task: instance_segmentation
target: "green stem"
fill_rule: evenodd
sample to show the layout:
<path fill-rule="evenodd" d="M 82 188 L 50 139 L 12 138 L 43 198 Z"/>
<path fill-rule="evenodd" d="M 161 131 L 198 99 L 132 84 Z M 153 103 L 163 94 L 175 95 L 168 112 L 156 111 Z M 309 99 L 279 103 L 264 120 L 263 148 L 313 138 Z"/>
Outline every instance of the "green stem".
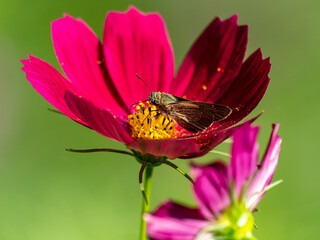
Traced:
<path fill-rule="evenodd" d="M 150 204 L 151 189 L 152 183 L 152 178 L 153 166 L 152 166 L 149 164 L 147 164 L 145 174 L 145 178 L 144 185 L 145 193 L 148 203 L 143 197 L 142 200 L 143 200 L 142 203 L 141 220 L 140 225 L 140 235 L 139 240 L 147 240 L 146 226 L 146 222 L 144 219 L 144 214 L 148 212 L 149 212 Z"/>

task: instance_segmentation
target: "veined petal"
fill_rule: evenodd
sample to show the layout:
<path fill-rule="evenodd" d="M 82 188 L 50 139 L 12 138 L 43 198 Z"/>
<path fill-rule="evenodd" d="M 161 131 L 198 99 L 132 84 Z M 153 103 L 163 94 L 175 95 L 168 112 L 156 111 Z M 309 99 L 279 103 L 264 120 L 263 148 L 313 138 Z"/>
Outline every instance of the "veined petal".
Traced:
<path fill-rule="evenodd" d="M 268 58 L 263 60 L 261 50 L 259 49 L 251 55 L 245 62 L 242 66 L 240 72 L 228 90 L 217 102 L 218 103 L 229 107 L 233 110 L 230 116 L 226 119 L 220 122 L 216 122 L 212 124 L 211 128 L 216 129 L 223 129 L 233 125 L 240 121 L 250 113 L 258 104 L 264 95 L 270 80 L 268 76 L 270 69 L 271 65 Z"/>
<path fill-rule="evenodd" d="M 219 18 L 215 18 L 193 45 L 180 68 L 172 87 L 170 93 L 179 96 L 186 96 L 187 99 L 201 101 L 214 102 L 220 98 L 228 89 L 239 72 L 245 53 L 247 42 L 247 38 L 248 30 L 247 26 L 237 26 L 237 16 L 235 15 L 225 21 L 221 21 Z"/>
<path fill-rule="evenodd" d="M 134 103 L 147 99 L 151 90 L 140 80 L 136 76 L 136 74 L 143 78 L 153 91 L 159 91 L 168 92 L 170 86 L 173 78 L 174 66 L 173 55 L 169 39 L 165 25 L 160 15 L 156 13 L 148 14 L 143 14 L 132 6 L 126 13 L 112 12 L 107 15 L 103 43 L 103 48 L 107 67 L 111 77 L 116 87 L 124 98 L 126 105 L 129 106 Z"/>
<path fill-rule="evenodd" d="M 147 222 L 147 229 L 148 235 L 150 239 L 157 240 L 193 240 L 200 230 L 208 224 L 206 220 L 202 217 L 198 209 L 192 209 L 173 202 L 167 202 L 162 205 L 152 214 L 147 214 L 145 218 Z"/>
<path fill-rule="evenodd" d="M 277 165 L 278 163 L 278 159 L 280 151 L 282 139 L 277 134 L 279 128 L 279 124 L 273 124 L 273 131 L 269 143 L 267 150 L 263 159 L 260 167 L 252 181 L 250 185 L 246 194 L 246 204 L 249 209 L 254 209 L 264 194 L 263 189 L 269 185 L 271 181 Z"/>
<path fill-rule="evenodd" d="M 130 136 L 129 131 L 129 127 L 127 122 L 120 119 L 113 115 L 112 113 L 105 109 L 98 108 L 92 103 L 85 99 L 81 96 L 77 96 L 70 92 L 66 90 L 65 96 L 66 102 L 71 111 L 80 119 L 84 122 L 94 130 L 107 137 L 114 140 L 127 144 L 135 140 Z"/>
<path fill-rule="evenodd" d="M 231 177 L 233 181 L 235 189 L 235 196 L 238 198 L 243 188 L 254 173 L 257 170 L 259 146 L 256 140 L 259 130 L 259 126 L 251 127 L 250 124 L 246 124 L 233 133 L 233 139 L 231 159 L 230 166 L 230 171 Z"/>
<path fill-rule="evenodd" d="M 37 92 L 41 94 L 45 99 L 61 112 L 70 118 L 83 124 L 86 124 L 78 119 L 69 108 L 66 103 L 64 97 L 65 91 L 73 92 L 78 94 L 78 92 L 65 77 L 64 77 L 53 67 L 47 63 L 38 58 L 28 55 L 30 59 L 22 60 L 21 61 L 24 66 L 22 69 L 26 74 L 26 78 L 27 78 Z"/>
<path fill-rule="evenodd" d="M 104 60 L 102 54 L 102 46 L 101 46 L 98 38 L 85 22 L 80 19 L 75 19 L 65 14 L 65 17 L 52 22 L 52 38 L 56 54 L 65 73 L 74 85 L 83 92 L 85 98 L 89 99 L 98 107 L 110 109 L 117 116 L 126 114 L 128 111 L 128 107 L 124 103 L 119 95 L 109 76 L 104 64 Z"/>
<path fill-rule="evenodd" d="M 240 128 L 244 125 L 253 123 L 259 116 L 261 116 L 262 112 L 256 116 L 253 118 L 243 123 L 233 127 L 228 128 L 224 130 L 217 131 L 214 129 L 210 129 L 200 134 L 196 137 L 194 139 L 198 145 L 199 147 L 198 151 L 196 152 L 190 152 L 183 156 L 178 157 L 186 159 L 200 157 L 205 155 L 206 154 L 219 144 L 231 136 L 236 130 Z"/>
<path fill-rule="evenodd" d="M 220 215 L 222 211 L 230 205 L 229 183 L 228 172 L 228 168 L 224 163 L 220 162 L 215 162 L 209 165 L 203 166 L 192 165 L 192 175 L 195 175 L 194 190 L 195 195 L 201 212 L 204 217 L 209 220 L 215 219 L 216 217 Z"/>

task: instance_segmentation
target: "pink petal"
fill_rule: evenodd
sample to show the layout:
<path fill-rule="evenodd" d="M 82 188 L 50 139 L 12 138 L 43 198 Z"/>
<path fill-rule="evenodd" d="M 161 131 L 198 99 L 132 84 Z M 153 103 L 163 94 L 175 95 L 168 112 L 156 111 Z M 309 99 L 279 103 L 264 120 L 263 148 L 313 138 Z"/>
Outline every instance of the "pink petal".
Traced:
<path fill-rule="evenodd" d="M 233 130 L 232 129 L 228 130 L 206 134 L 200 135 L 195 137 L 185 138 L 175 138 L 160 140 L 152 140 L 140 139 L 127 145 L 128 148 L 141 152 L 143 154 L 149 153 L 155 156 L 165 156 L 171 159 L 180 158 L 192 158 L 204 155 L 214 147 L 229 137 Z"/>
<path fill-rule="evenodd" d="M 242 66 L 239 74 L 229 89 L 217 103 L 230 107 L 233 111 L 231 115 L 225 120 L 220 122 L 216 122 L 212 124 L 211 128 L 218 129 L 223 129 L 233 125 L 240 121 L 250 113 L 258 104 L 264 95 L 270 80 L 268 76 L 269 71 L 271 66 L 268 58 L 264 60 L 262 58 L 262 54 L 260 49 L 259 49 L 251 55 L 245 62 Z"/>
<path fill-rule="evenodd" d="M 173 78 L 174 67 L 173 56 L 169 39 L 165 25 L 160 15 L 156 13 L 148 14 L 144 14 L 132 7 L 126 13 L 112 12 L 108 14 L 105 24 L 105 29 L 103 43 L 103 47 L 107 68 L 109 69 L 110 75 L 116 87 L 123 97 L 127 106 L 142 100 L 146 100 L 151 91 L 143 82 L 136 77 L 136 74 L 143 78 L 153 91 L 159 91 L 168 92 L 170 86 Z"/>
<path fill-rule="evenodd" d="M 243 188 L 254 173 L 256 171 L 258 162 L 258 154 L 259 146 L 256 140 L 259 131 L 259 127 L 251 127 L 250 124 L 246 124 L 233 133 L 233 139 L 231 160 L 230 165 L 231 177 L 232 177 L 235 189 L 235 196 L 238 198 L 240 195 Z"/>
<path fill-rule="evenodd" d="M 99 40 L 92 30 L 87 26 L 85 22 L 80 19 L 77 20 L 65 14 L 65 17 L 52 22 L 52 37 L 55 50 L 60 63 L 64 71 L 70 80 L 77 88 L 83 92 L 85 98 L 90 99 L 95 105 L 99 107 L 111 109 L 114 114 L 119 115 L 124 115 L 128 110 L 115 87 L 112 83 L 103 63 L 102 49 Z"/>
<path fill-rule="evenodd" d="M 147 222 L 147 229 L 148 235 L 150 239 L 169 240 L 193 240 L 200 230 L 208 224 L 206 220 L 204 220 L 198 210 L 199 209 L 192 209 L 173 202 L 167 202 L 162 205 L 152 214 L 147 214 L 145 218 Z"/>
<path fill-rule="evenodd" d="M 171 138 L 173 139 L 155 140 L 140 139 L 127 145 L 128 148 L 131 149 L 141 152 L 143 154 L 149 153 L 155 156 L 165 156 L 171 159 L 172 159 L 189 154 L 191 152 L 199 152 L 199 146 L 194 139 L 185 139 Z"/>
<path fill-rule="evenodd" d="M 26 73 L 26 77 L 35 89 L 38 92 L 49 102 L 61 112 L 70 118 L 84 124 L 83 122 L 77 119 L 77 118 L 69 108 L 66 103 L 64 97 L 65 91 L 77 92 L 67 79 L 64 78 L 57 70 L 47 63 L 35 57 L 28 55 L 30 59 L 22 60 L 21 61 L 25 66 L 21 69 Z"/>
<path fill-rule="evenodd" d="M 278 163 L 278 159 L 280 151 L 282 139 L 277 134 L 279 128 L 279 124 L 273 124 L 273 131 L 269 143 L 267 150 L 263 159 L 260 167 L 252 181 L 250 185 L 246 194 L 247 204 L 247 208 L 254 209 L 264 194 L 263 191 L 266 186 L 268 186 L 271 181 L 276 168 Z"/>
<path fill-rule="evenodd" d="M 215 219 L 225 209 L 230 205 L 229 183 L 228 174 L 228 168 L 224 163 L 220 162 L 215 162 L 210 165 L 202 166 L 192 165 L 192 175 L 196 175 L 194 186 L 194 192 L 201 212 L 204 217 L 209 220 Z"/>
<path fill-rule="evenodd" d="M 205 155 L 215 147 L 228 138 L 238 129 L 242 127 L 243 125 L 252 123 L 260 116 L 261 116 L 262 112 L 255 117 L 243 123 L 233 127 L 220 131 L 215 131 L 215 129 L 211 129 L 208 131 L 204 132 L 199 135 L 199 137 L 195 138 L 196 143 L 200 146 L 198 152 L 190 152 L 183 156 L 178 157 L 186 159 L 200 157 Z"/>
<path fill-rule="evenodd" d="M 174 82 L 170 93 L 180 96 L 185 95 L 187 99 L 201 101 L 214 102 L 224 94 L 232 83 L 240 70 L 245 53 L 247 42 L 247 36 L 248 30 L 247 26 L 237 26 L 237 16 L 235 15 L 225 21 L 221 22 L 219 18 L 214 19 L 197 40 L 192 47 L 185 59 L 180 69 Z M 204 90 L 203 86 L 207 87 Z"/>
<path fill-rule="evenodd" d="M 85 99 L 81 96 L 77 96 L 70 92 L 66 90 L 65 97 L 68 106 L 73 113 L 90 127 L 94 130 L 103 135 L 111 139 L 127 144 L 133 142 L 134 140 L 129 133 L 129 127 L 127 122 L 120 119 L 115 116 L 110 112 L 108 110 L 99 108 L 90 102 Z"/>
<path fill-rule="evenodd" d="M 149 153 L 155 156 L 165 156 L 171 159 L 180 158 L 188 159 L 202 156 L 206 154 L 216 146 L 225 140 L 237 129 L 241 127 L 239 124 L 238 126 L 224 130 L 218 132 L 213 130 L 206 132 L 201 133 L 197 136 L 185 138 L 175 138 L 160 140 L 152 140 L 140 139 L 133 142 L 127 145 L 128 148 L 141 152 L 143 154 Z M 252 119 L 247 122 L 251 122 L 250 123 L 257 119 L 261 114 Z"/>

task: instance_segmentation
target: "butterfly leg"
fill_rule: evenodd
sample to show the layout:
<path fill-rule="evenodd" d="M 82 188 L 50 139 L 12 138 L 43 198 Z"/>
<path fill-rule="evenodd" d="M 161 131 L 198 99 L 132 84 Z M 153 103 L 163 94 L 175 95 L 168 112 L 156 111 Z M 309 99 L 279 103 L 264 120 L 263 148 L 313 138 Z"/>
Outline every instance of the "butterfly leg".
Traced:
<path fill-rule="evenodd" d="M 143 101 L 137 102 L 130 105 L 129 110 L 130 113 L 132 108 L 134 105 L 135 105 L 146 102 L 149 100 L 145 100 Z"/>
<path fill-rule="evenodd" d="M 157 126 L 153 127 L 152 124 L 152 120 L 156 119 L 161 115 L 162 115 L 160 111 L 158 110 L 152 110 L 150 111 L 155 111 L 157 112 L 156 115 L 154 115 L 151 119 L 150 124 L 150 128 L 160 133 L 162 133 L 161 130 L 159 130 Z M 170 120 L 166 117 L 164 117 L 162 122 L 162 126 L 163 126 L 166 119 Z"/>
<path fill-rule="evenodd" d="M 156 115 L 155 115 L 150 118 L 150 122 L 148 118 L 148 124 L 150 124 L 150 128 L 155 129 L 157 128 L 153 128 L 152 125 L 152 121 L 157 118 L 161 115 L 161 112 L 160 111 L 156 109 L 157 110 L 153 110 L 149 108 L 149 112 L 151 116 L 151 112 L 156 112 Z"/>
<path fill-rule="evenodd" d="M 149 124 L 149 117 L 151 114 L 150 108 L 148 108 L 149 112 L 148 112 L 147 116 L 143 119 L 142 124 L 146 119 L 148 124 Z M 146 111 L 147 107 L 142 108 L 140 111 L 142 111 L 143 115 L 145 114 L 145 109 Z"/>
<path fill-rule="evenodd" d="M 162 125 L 165 123 L 165 120 L 168 120 L 168 122 L 164 128 L 165 131 L 169 125 L 173 122 L 173 120 L 166 117 L 167 118 L 164 118 Z"/>

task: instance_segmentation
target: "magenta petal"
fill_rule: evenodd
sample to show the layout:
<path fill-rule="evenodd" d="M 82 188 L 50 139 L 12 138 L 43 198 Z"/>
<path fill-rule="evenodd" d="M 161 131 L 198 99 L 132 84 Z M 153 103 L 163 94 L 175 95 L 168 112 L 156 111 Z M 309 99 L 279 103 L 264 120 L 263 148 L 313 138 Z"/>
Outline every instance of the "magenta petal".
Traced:
<path fill-rule="evenodd" d="M 156 140 L 152 140 L 140 139 L 127 145 L 128 148 L 131 149 L 141 152 L 143 154 L 149 153 L 155 156 L 165 156 L 171 159 L 172 159 L 189 154 L 191 152 L 198 152 L 199 150 L 199 146 L 195 141 L 194 139 L 179 139 L 171 138 L 173 139 Z"/>
<path fill-rule="evenodd" d="M 218 132 L 213 132 L 202 134 L 196 137 L 182 138 L 175 138 L 160 140 L 152 140 L 140 139 L 127 145 L 128 148 L 136 150 L 144 154 L 148 153 L 157 156 L 165 156 L 171 159 L 180 158 L 192 158 L 201 156 L 205 155 L 209 151 L 220 143 L 227 139 L 234 130 L 231 128 L 226 130 Z"/>
<path fill-rule="evenodd" d="M 256 140 L 259 131 L 259 127 L 251 127 L 250 124 L 246 124 L 238 130 L 234 132 L 233 137 L 232 152 L 230 165 L 231 177 L 232 177 L 235 189 L 235 196 L 238 198 L 243 188 L 247 182 L 252 176 L 257 169 L 258 159 L 258 154 L 259 146 Z"/>
<path fill-rule="evenodd" d="M 173 202 L 166 202 L 161 206 L 152 214 L 147 214 L 145 218 L 147 222 L 147 229 L 148 235 L 150 239 L 159 240 L 193 240 L 202 228 L 208 224 L 206 220 L 202 217 L 198 210 L 199 209 L 192 209 Z"/>
<path fill-rule="evenodd" d="M 230 85 L 239 72 L 245 53 L 247 42 L 247 36 L 248 30 L 247 26 L 237 26 L 237 17 L 236 15 L 222 22 L 217 18 L 208 26 L 191 48 L 182 65 L 177 75 L 170 93 L 180 96 L 185 95 L 187 99 L 201 101 L 214 102 L 222 96 L 228 89 Z"/>
<path fill-rule="evenodd" d="M 225 120 L 221 122 L 217 122 L 212 124 L 211 128 L 219 129 L 228 127 L 233 125 L 240 121 L 250 113 L 258 104 L 264 95 L 270 80 L 268 76 L 269 71 L 271 66 L 268 58 L 263 60 L 261 51 L 259 49 L 251 55 L 245 62 L 242 66 L 239 74 L 229 89 L 218 102 L 219 103 L 229 107 L 233 110 L 232 114 Z"/>
<path fill-rule="evenodd" d="M 186 159 L 198 157 L 202 156 L 206 154 L 216 146 L 228 138 L 235 131 L 243 125 L 241 123 L 240 125 L 217 132 L 213 130 L 206 132 L 202 133 L 198 136 L 185 138 L 175 138 L 160 140 L 152 140 L 140 139 L 133 142 L 127 145 L 128 148 L 141 152 L 143 154 L 149 153 L 155 156 L 165 156 L 171 159 L 180 158 Z M 257 119 L 261 114 L 260 114 L 246 122 L 251 123 Z"/>
<path fill-rule="evenodd" d="M 104 68 L 103 59 L 100 52 L 101 50 L 101 46 L 97 37 L 91 29 L 80 19 L 77 20 L 67 15 L 63 18 L 52 22 L 52 37 L 56 54 L 64 71 L 70 80 L 77 88 L 83 92 L 85 98 L 90 99 L 96 106 L 110 109 L 115 115 L 124 115 L 128 109 L 123 103 L 118 93 L 110 80 L 108 74 Z"/>
<path fill-rule="evenodd" d="M 67 91 L 65 94 L 65 97 L 67 104 L 72 112 L 80 119 L 87 124 L 90 128 L 111 139 L 127 144 L 135 140 L 130 136 L 128 123 L 117 118 L 111 113 L 107 110 L 98 108 L 93 104 L 82 97 L 81 96 L 77 96 Z"/>
<path fill-rule="evenodd" d="M 30 59 L 22 60 L 21 61 L 25 66 L 21 69 L 26 73 L 26 77 L 35 89 L 38 92 L 49 102 L 61 112 L 70 118 L 84 124 L 83 122 L 79 121 L 67 105 L 64 98 L 65 91 L 76 92 L 68 80 L 63 77 L 57 70 L 47 63 L 38 58 L 29 55 Z"/>
<path fill-rule="evenodd" d="M 201 212 L 204 217 L 209 220 L 215 219 L 222 211 L 230 205 L 229 183 L 228 174 L 228 168 L 224 163 L 220 162 L 215 162 L 210 165 L 202 166 L 192 165 L 192 175 L 196 175 L 194 186 L 194 192 Z"/>
<path fill-rule="evenodd" d="M 159 91 L 168 92 L 170 86 L 173 78 L 174 66 L 173 55 L 169 39 L 165 25 L 160 15 L 156 13 L 150 14 L 144 14 L 132 7 L 126 13 L 112 12 L 108 14 L 105 24 L 105 29 L 103 43 L 103 48 L 105 56 L 106 64 L 115 85 L 123 97 L 127 106 L 142 100 L 146 100 L 151 90 L 140 80 L 136 77 L 136 73 L 146 81 L 153 91 Z"/>
<path fill-rule="evenodd" d="M 219 144 L 231 136 L 236 130 L 240 128 L 244 125 L 253 123 L 259 116 L 261 116 L 262 112 L 253 118 L 243 123 L 233 127 L 228 128 L 224 130 L 218 132 L 213 129 L 210 130 L 203 133 L 198 136 L 200 137 L 195 138 L 196 143 L 198 144 L 199 148 L 197 152 L 190 152 L 183 156 L 178 157 L 186 159 L 200 157 L 205 155 L 206 154 Z"/>
<path fill-rule="evenodd" d="M 279 124 L 273 124 L 273 131 L 269 143 L 267 150 L 263 159 L 260 167 L 252 181 L 247 191 L 246 196 L 247 208 L 254 209 L 264 194 L 263 191 L 266 186 L 268 186 L 271 181 L 277 165 L 278 163 L 278 159 L 280 151 L 282 139 L 277 134 L 279 128 Z"/>

